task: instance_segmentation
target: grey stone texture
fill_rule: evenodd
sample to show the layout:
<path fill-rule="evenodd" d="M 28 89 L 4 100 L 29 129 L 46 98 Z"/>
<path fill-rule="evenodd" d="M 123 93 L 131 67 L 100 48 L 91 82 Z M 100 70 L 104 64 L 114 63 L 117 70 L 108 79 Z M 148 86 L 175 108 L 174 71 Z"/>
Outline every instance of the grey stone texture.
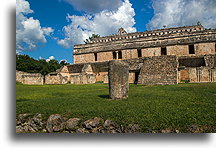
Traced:
<path fill-rule="evenodd" d="M 110 98 L 115 99 L 124 99 L 128 98 L 129 84 L 128 85 L 129 71 L 129 65 L 122 61 L 114 60 L 109 62 L 109 68 L 108 72 L 109 80 L 109 90 Z"/>
<path fill-rule="evenodd" d="M 66 122 L 65 124 L 65 122 L 61 115 L 57 114 L 53 114 L 52 116 L 51 114 L 49 118 L 48 118 L 46 127 L 47 131 L 51 133 L 52 132 L 60 132 L 64 130 Z"/>
<path fill-rule="evenodd" d="M 177 61 L 176 56 L 161 56 L 157 57 L 153 57 L 144 59 L 143 65 L 140 71 L 139 82 L 139 83 L 147 85 L 161 85 L 172 84 L 176 84 L 177 82 L 177 66 L 178 62 Z"/>

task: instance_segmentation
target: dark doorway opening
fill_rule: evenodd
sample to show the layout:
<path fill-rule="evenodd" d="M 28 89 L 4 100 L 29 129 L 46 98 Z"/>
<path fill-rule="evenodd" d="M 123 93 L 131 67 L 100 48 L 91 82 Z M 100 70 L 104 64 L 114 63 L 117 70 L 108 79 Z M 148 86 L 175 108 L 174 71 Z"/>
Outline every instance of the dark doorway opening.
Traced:
<path fill-rule="evenodd" d="M 166 47 L 162 47 L 161 50 L 161 55 L 167 55 L 167 51 Z"/>
<path fill-rule="evenodd" d="M 189 54 L 195 54 L 195 50 L 194 45 L 189 45 Z"/>
<path fill-rule="evenodd" d="M 118 59 L 122 59 L 122 51 L 118 51 Z"/>
<path fill-rule="evenodd" d="M 97 53 L 94 53 L 95 61 L 97 61 Z"/>
<path fill-rule="evenodd" d="M 134 84 L 137 84 L 138 83 L 139 75 L 140 72 L 138 71 L 136 72 L 135 73 L 135 77 Z"/>
<path fill-rule="evenodd" d="M 113 55 L 113 59 L 114 59 L 118 58 L 116 56 L 116 52 L 114 50 Z"/>
<path fill-rule="evenodd" d="M 137 51 L 138 57 L 142 57 L 142 54 L 141 49 L 137 49 Z"/>

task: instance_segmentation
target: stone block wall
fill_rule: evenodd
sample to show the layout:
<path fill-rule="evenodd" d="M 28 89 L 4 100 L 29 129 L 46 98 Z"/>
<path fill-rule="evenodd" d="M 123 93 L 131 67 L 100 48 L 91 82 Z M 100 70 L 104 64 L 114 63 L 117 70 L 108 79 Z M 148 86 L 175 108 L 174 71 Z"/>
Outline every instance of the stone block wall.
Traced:
<path fill-rule="evenodd" d="M 28 74 L 22 75 L 22 82 L 23 84 L 34 85 L 43 85 L 44 83 L 44 76 L 38 73 L 31 73 L 33 74 L 30 73 Z"/>
<path fill-rule="evenodd" d="M 105 76 L 109 73 L 107 72 L 100 72 L 96 74 L 96 82 L 101 81 L 105 82 L 104 81 L 104 76 Z"/>
<path fill-rule="evenodd" d="M 177 82 L 177 60 L 176 56 L 161 56 L 157 57 L 153 57 L 145 58 L 143 64 L 143 65 L 140 71 L 139 79 L 138 83 L 144 84 L 147 85 L 159 85 L 172 84 L 176 84 Z"/>
<path fill-rule="evenodd" d="M 215 54 L 215 42 L 211 42 L 213 43 L 201 43 L 195 44 L 196 50 L 195 51 L 196 55 L 202 55 L 211 54 Z"/>
<path fill-rule="evenodd" d="M 123 34 L 119 35 L 119 34 L 112 36 L 101 37 L 96 39 L 90 43 L 87 44 L 77 45 L 74 46 L 74 63 L 88 63 L 95 62 L 94 54 L 97 54 L 97 62 L 101 62 L 106 61 L 113 60 L 112 52 L 118 51 L 122 51 L 122 60 L 127 59 L 138 58 L 137 49 L 141 50 L 142 57 L 161 56 L 161 47 L 166 47 L 167 51 L 167 55 L 186 56 L 196 56 L 210 54 L 215 54 L 215 34 L 216 34 L 215 30 L 209 29 L 205 29 L 201 26 L 186 26 L 182 27 L 172 28 L 142 32 Z M 194 45 L 194 49 L 195 53 L 189 53 L 189 45 Z"/>
<path fill-rule="evenodd" d="M 86 63 L 95 62 L 94 54 L 93 53 L 90 53 L 86 54 L 74 55 L 74 64 L 79 63 Z"/>
<path fill-rule="evenodd" d="M 71 81 L 71 84 L 94 84 L 96 81 L 96 75 L 94 74 L 79 74 L 75 75 L 71 75 L 71 79 L 70 77 Z"/>
<path fill-rule="evenodd" d="M 132 83 L 133 84 L 135 80 L 135 73 L 134 72 L 130 72 L 129 74 L 128 83 Z"/>
<path fill-rule="evenodd" d="M 147 57 L 156 56 L 160 56 L 161 54 L 161 48 L 160 47 L 157 47 L 153 48 L 146 48 L 142 49 L 142 57 Z"/>
<path fill-rule="evenodd" d="M 189 52 L 188 45 L 176 45 L 172 46 L 167 46 L 167 55 L 171 55 L 182 56 L 189 56 Z"/>
<path fill-rule="evenodd" d="M 45 84 L 67 84 L 68 82 L 68 76 L 63 76 L 60 74 L 51 74 L 53 73 L 46 75 L 45 78 Z"/>
<path fill-rule="evenodd" d="M 23 80 L 22 76 L 25 75 L 29 74 L 29 73 L 21 71 L 16 71 L 16 80 L 17 82 L 21 82 L 21 84 Z"/>
<path fill-rule="evenodd" d="M 125 49 L 127 50 L 122 50 L 122 59 L 127 59 L 138 58 L 137 51 L 137 49 Z"/>
<path fill-rule="evenodd" d="M 24 83 L 22 84 L 35 85 L 43 85 L 44 81 L 44 76 L 39 73 L 29 73 L 20 71 L 16 71 L 16 81 L 19 82 Z"/>
<path fill-rule="evenodd" d="M 109 83 L 108 74 L 105 74 L 103 77 L 103 83 Z"/>
<path fill-rule="evenodd" d="M 179 83 L 190 82 L 190 83 L 205 82 L 215 82 L 215 69 L 212 69 L 208 67 L 186 67 L 188 68 L 181 69 L 178 71 L 179 75 L 178 80 Z"/>
<path fill-rule="evenodd" d="M 97 55 L 97 61 L 104 62 L 104 61 L 108 61 L 113 59 L 113 55 L 112 52 L 98 52 Z"/>

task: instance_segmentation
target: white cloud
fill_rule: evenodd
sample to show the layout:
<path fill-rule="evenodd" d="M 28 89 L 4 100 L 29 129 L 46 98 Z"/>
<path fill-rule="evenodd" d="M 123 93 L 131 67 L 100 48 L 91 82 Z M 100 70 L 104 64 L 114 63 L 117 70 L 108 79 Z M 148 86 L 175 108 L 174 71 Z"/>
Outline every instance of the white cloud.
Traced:
<path fill-rule="evenodd" d="M 115 10 L 121 5 L 122 1 L 123 0 L 64 0 L 67 2 L 72 5 L 75 9 L 83 11 L 90 13 L 97 13 L 104 10 L 112 11 Z"/>
<path fill-rule="evenodd" d="M 115 11 L 109 11 L 105 10 L 99 13 L 97 13 L 93 15 L 87 15 L 81 16 L 71 15 L 73 16 L 68 15 L 67 18 L 70 22 L 71 23 L 63 28 L 63 29 L 65 37 L 64 39 L 58 40 L 58 44 L 59 44 L 67 48 L 68 48 L 74 45 L 74 44 L 78 44 L 83 43 L 83 41 L 93 34 L 98 34 L 102 36 L 108 35 L 116 33 L 120 27 L 122 27 L 128 32 L 135 32 L 136 28 L 134 27 L 135 21 L 133 17 L 135 16 L 135 13 L 131 3 L 130 4 L 129 0 L 125 0 L 119 8 Z"/>
<path fill-rule="evenodd" d="M 45 35 L 50 36 L 50 34 L 55 30 L 50 27 L 43 27 L 42 30 L 43 31 Z"/>
<path fill-rule="evenodd" d="M 46 58 L 46 62 L 50 62 L 48 61 L 53 60 L 55 59 L 54 56 L 50 56 L 47 60 Z"/>
<path fill-rule="evenodd" d="M 190 25 L 195 25 L 199 20 L 203 26 L 207 28 L 211 28 L 215 27 L 216 21 L 216 4 L 215 6 L 216 0 L 165 0 L 161 1 L 157 0 L 153 0 L 153 3 L 154 15 L 152 19 L 147 25 L 147 29 L 155 29 L 162 28 L 164 24 L 168 27 L 172 27 Z"/>
<path fill-rule="evenodd" d="M 36 47 L 38 43 L 46 43 L 47 41 L 45 37 L 45 35 L 50 35 L 50 33 L 54 31 L 51 27 L 44 27 L 42 28 L 40 24 L 40 21 L 36 19 L 31 18 L 33 17 L 28 18 L 26 15 L 30 13 L 33 13 L 33 10 L 30 9 L 30 3 L 24 0 L 17 0 L 16 11 L 16 45 L 17 51 L 23 50 L 27 50 L 32 49 Z"/>

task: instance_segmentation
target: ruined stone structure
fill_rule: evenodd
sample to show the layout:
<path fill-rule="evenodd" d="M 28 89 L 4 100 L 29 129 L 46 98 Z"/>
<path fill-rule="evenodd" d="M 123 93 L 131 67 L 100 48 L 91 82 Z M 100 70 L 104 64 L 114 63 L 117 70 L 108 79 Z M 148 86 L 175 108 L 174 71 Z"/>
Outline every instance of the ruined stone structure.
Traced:
<path fill-rule="evenodd" d="M 108 84 L 108 62 L 114 60 L 121 60 L 129 64 L 129 74 L 128 83 L 139 83 L 148 85 L 163 84 L 174 84 L 182 82 L 215 82 L 215 37 L 216 33 L 215 30 L 207 29 L 200 25 L 195 26 L 188 26 L 162 29 L 150 31 L 132 33 L 128 33 L 121 27 L 116 35 L 101 37 L 95 39 L 87 44 L 74 45 L 74 64 L 64 67 L 60 74 L 69 76 L 67 80 L 74 84 L 78 84 L 87 83 L 86 76 L 82 80 L 83 74 L 83 69 L 87 64 L 91 69 L 91 74 L 95 76 L 95 81 L 101 81 Z M 94 81 L 90 81 L 89 83 L 94 83 Z M 74 82 L 75 80 L 79 81 Z"/>
<path fill-rule="evenodd" d="M 29 73 L 20 71 L 16 71 L 16 81 L 19 82 L 24 83 L 22 84 L 35 85 L 52 84 L 64 84 L 68 83 L 68 78 L 67 76 L 63 76 L 59 73 L 55 72 L 49 74 L 45 76 L 44 76 L 39 73 Z"/>
<path fill-rule="evenodd" d="M 96 38 L 88 44 L 74 45 L 74 64 L 63 67 L 57 71 L 58 82 L 54 83 L 51 77 L 52 74 L 44 78 L 49 81 L 45 84 L 64 84 L 67 82 L 73 84 L 89 84 L 99 82 L 108 83 L 108 73 L 109 61 L 116 60 L 121 60 L 129 65 L 129 72 L 128 83 L 137 83 L 149 85 L 168 84 L 174 84 L 184 82 L 191 82 L 195 83 L 200 82 L 215 82 L 215 41 L 216 31 L 212 29 L 206 29 L 202 25 L 190 26 L 160 29 L 142 32 L 128 33 L 122 28 L 120 28 L 116 35 L 114 35 Z"/>
<path fill-rule="evenodd" d="M 45 76 L 44 83 L 47 84 L 67 84 L 68 82 L 68 77 L 66 76 L 62 76 L 60 73 L 54 72 L 52 73 L 51 73 Z"/>
<path fill-rule="evenodd" d="M 43 85 L 44 78 L 43 75 L 42 75 L 38 73 L 29 73 L 20 71 L 16 71 L 16 81 L 20 82 L 24 84 L 39 85 Z"/>

